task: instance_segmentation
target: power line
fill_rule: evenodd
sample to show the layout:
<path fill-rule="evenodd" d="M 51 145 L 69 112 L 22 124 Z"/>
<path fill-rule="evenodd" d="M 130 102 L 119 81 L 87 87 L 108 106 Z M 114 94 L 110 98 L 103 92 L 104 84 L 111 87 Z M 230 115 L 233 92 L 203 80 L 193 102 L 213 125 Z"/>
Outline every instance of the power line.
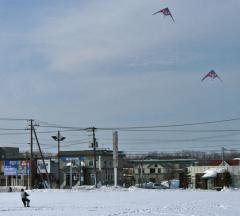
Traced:
<path fill-rule="evenodd" d="M 123 130 L 140 129 L 144 129 L 159 128 L 176 127 L 192 126 L 201 125 L 215 124 L 220 123 L 226 122 L 239 121 L 240 119 L 240 118 L 231 118 L 233 119 L 228 119 L 213 121 L 198 122 L 192 123 L 175 124 L 163 125 L 145 126 L 141 126 L 123 127 L 118 127 L 100 128 L 96 128 L 99 130 Z"/>
<path fill-rule="evenodd" d="M 10 133 L 0 133 L 0 137 L 2 134 L 2 136 L 9 135 L 25 135 L 30 134 L 28 133 L 24 132 L 26 133 L 22 132 L 18 132 L 14 133 L 8 132 Z"/>
<path fill-rule="evenodd" d="M 230 118 L 232 119 L 227 119 L 212 121 L 198 122 L 190 123 L 174 124 L 162 125 L 144 126 L 140 126 L 122 127 L 101 127 L 95 128 L 98 130 L 125 130 L 150 129 L 158 128 L 177 127 L 191 126 L 202 125 L 215 124 L 227 122 L 238 121 L 240 120 L 240 118 Z M 89 127 L 84 127 L 68 126 L 64 126 L 55 124 L 51 124 L 47 122 L 41 122 L 47 124 L 48 125 L 39 125 L 39 127 L 57 128 L 68 129 L 72 129 L 78 131 L 84 131 L 89 129 Z M 42 121 L 38 121 L 40 122 Z"/>
<path fill-rule="evenodd" d="M 38 127 L 52 128 L 65 129 L 70 129 L 66 131 L 84 131 L 88 129 L 89 128 L 81 127 L 77 127 L 63 126 L 56 126 L 50 125 L 46 126 L 40 125 Z"/>
<path fill-rule="evenodd" d="M 31 119 L 21 118 L 0 118 L 0 121 L 27 121 Z"/>
<path fill-rule="evenodd" d="M 152 150 L 148 151 L 144 150 L 130 150 L 122 151 L 126 154 L 130 153 L 131 154 L 143 153 L 144 154 L 154 153 L 161 154 L 184 154 L 185 151 L 190 152 L 194 151 L 192 150 L 188 150 L 184 149 L 186 150 L 169 151 L 158 151 Z M 221 154 L 222 150 L 220 149 L 214 149 L 216 150 L 211 150 L 199 151 L 197 152 L 206 153 L 217 153 Z M 240 149 L 236 150 L 235 150 L 238 154 L 240 151 Z"/>
<path fill-rule="evenodd" d="M 200 130 L 202 129 L 196 130 L 171 130 L 155 129 L 131 129 L 127 130 L 123 130 L 120 132 L 171 132 L 188 133 L 212 133 L 229 132 L 240 132 L 240 129 L 226 129 L 210 130 Z"/>
<path fill-rule="evenodd" d="M 0 128 L 0 130 L 7 131 L 24 131 L 27 129 L 13 128 Z"/>
<path fill-rule="evenodd" d="M 148 139 L 144 138 L 130 138 L 128 142 L 126 142 L 126 137 L 120 138 L 120 142 L 123 147 L 128 148 L 134 147 L 141 148 L 143 144 L 150 144 L 145 148 L 159 148 L 161 142 L 170 143 L 184 143 L 190 148 L 206 148 L 211 147 L 211 145 L 205 146 L 203 145 L 207 143 L 220 142 L 228 142 L 226 146 L 231 146 L 228 140 L 220 139 L 226 137 L 231 137 L 240 135 L 240 129 L 217 129 L 215 124 L 227 123 L 228 122 L 239 121 L 240 118 L 231 118 L 233 119 L 228 119 L 213 121 L 198 122 L 192 123 L 176 124 L 160 125 L 144 126 L 122 127 L 105 127 L 95 128 L 100 134 L 109 133 L 104 131 L 114 130 L 118 130 L 122 133 L 129 133 L 129 136 L 136 132 L 140 134 L 138 137 L 142 136 L 147 137 L 150 135 L 152 137 Z M 44 125 L 39 125 L 39 131 L 36 132 L 39 134 L 49 134 L 56 133 L 55 128 L 62 128 L 61 132 L 72 133 L 68 134 L 71 140 L 71 136 L 76 136 L 76 132 L 86 132 L 82 134 L 85 134 L 89 131 L 90 127 L 73 127 L 65 126 L 54 124 L 48 122 L 38 121 Z M 5 131 L 8 133 L 0 133 L 0 136 L 27 135 L 29 135 L 28 129 L 16 128 L 9 128 L 1 127 L 0 131 Z M 82 140 L 73 140 L 65 141 L 68 143 L 61 144 L 64 148 L 76 146 L 80 147 L 88 144 L 86 139 Z M 169 135 L 179 135 L 179 137 L 175 139 L 161 139 L 157 138 L 163 133 L 170 133 Z M 196 126 L 205 125 L 209 125 L 214 123 L 214 128 L 212 129 L 191 129 L 191 127 Z M 29 119 L 0 118 L 0 121 L 27 121 L 31 119 Z M 211 136 L 199 136 L 201 137 L 191 136 L 195 133 L 212 133 Z M 185 127 L 189 126 L 190 129 L 170 129 L 176 127 Z M 107 146 L 111 144 L 112 138 L 108 137 L 110 138 L 106 139 L 109 144 L 103 143 Z M 51 144 L 41 144 L 52 149 Z M 192 143 L 198 143 L 202 143 L 198 146 L 193 145 L 189 147 Z M 185 133 L 192 133 L 188 137 L 183 134 Z M 182 145 L 179 145 L 178 148 L 186 148 Z M 52 130 L 44 129 L 45 128 L 53 128 Z M 104 139 L 99 136 L 99 141 Z M 178 138 L 182 136 L 182 139 Z M 232 142 L 238 142 L 237 140 Z M 219 125 L 220 127 L 223 125 Z M 216 139 L 220 141 L 214 140 Z M 171 148 L 171 144 L 169 147 Z"/>

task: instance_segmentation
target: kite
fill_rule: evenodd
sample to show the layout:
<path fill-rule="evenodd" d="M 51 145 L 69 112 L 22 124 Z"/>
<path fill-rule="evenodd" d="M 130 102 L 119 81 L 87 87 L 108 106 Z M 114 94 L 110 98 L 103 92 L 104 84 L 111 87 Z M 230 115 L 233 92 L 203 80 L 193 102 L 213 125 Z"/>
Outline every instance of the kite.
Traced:
<path fill-rule="evenodd" d="M 214 70 L 212 70 L 206 74 L 202 79 L 201 81 L 205 80 L 208 76 L 209 77 L 213 80 L 213 79 L 217 78 L 222 82 L 221 78 L 220 78 Z"/>
<path fill-rule="evenodd" d="M 161 13 L 166 16 L 171 16 L 171 17 L 174 23 L 175 21 L 169 9 L 170 8 L 163 8 L 165 9 L 161 9 L 161 10 L 154 13 L 151 15 L 157 15 L 155 14 Z"/>

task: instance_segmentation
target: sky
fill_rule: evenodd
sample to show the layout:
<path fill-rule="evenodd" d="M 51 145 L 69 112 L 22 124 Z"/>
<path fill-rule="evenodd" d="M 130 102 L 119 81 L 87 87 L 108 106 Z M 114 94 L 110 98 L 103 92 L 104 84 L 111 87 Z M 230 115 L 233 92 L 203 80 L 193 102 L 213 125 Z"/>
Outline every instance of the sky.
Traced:
<path fill-rule="evenodd" d="M 11 118 L 36 119 L 40 121 L 66 126 L 103 128 L 110 127 L 117 127 L 167 125 L 200 122 L 215 121 L 240 117 L 240 105 L 238 98 L 240 94 L 239 83 L 240 77 L 239 72 L 240 42 L 239 14 L 240 4 L 239 0 L 209 0 L 167 0 L 163 1 L 157 0 L 128 1 L 104 0 L 100 1 L 94 0 L 83 1 L 79 0 L 26 1 L 12 0 L 0 0 L 0 57 L 0 96 L 1 118 Z M 179 133 L 164 135 L 157 133 L 121 133 L 119 139 L 130 139 L 129 143 L 137 139 L 151 139 L 152 144 L 140 144 L 152 150 L 160 150 L 164 145 L 152 140 L 161 138 L 190 139 L 198 137 L 213 136 L 217 134 L 200 135 Z M 0 143 L 5 146 L 14 143 L 27 143 L 27 137 L 2 136 Z M 111 140 L 111 130 L 103 135 L 99 132 L 99 143 L 107 148 Z M 212 69 L 216 71 L 223 81 L 207 79 L 202 82 L 201 78 Z M 155 12 L 165 7 L 169 8 L 175 20 L 174 24 L 170 17 L 165 17 L 161 14 L 151 15 Z M 239 120 L 218 126 L 222 129 L 239 129 Z M 70 140 L 83 139 L 89 139 L 87 133 L 77 134 L 68 135 Z M 170 149 L 165 146 L 166 150 L 190 148 L 194 145 L 182 146 L 173 142 Z M 1 128 L 12 127 L 20 123 L 1 121 Z M 234 138 L 234 145 L 239 143 L 238 133 Z M 19 128 L 26 128 L 27 122 L 21 122 Z M 216 124 L 209 128 L 207 124 L 203 129 L 216 129 Z M 221 145 L 231 145 L 226 142 L 213 148 L 219 150 Z M 126 144 L 122 150 L 129 149 L 130 144 Z M 204 149 L 210 145 L 206 141 Z M 139 148 L 140 143 L 136 145 L 133 149 Z"/>

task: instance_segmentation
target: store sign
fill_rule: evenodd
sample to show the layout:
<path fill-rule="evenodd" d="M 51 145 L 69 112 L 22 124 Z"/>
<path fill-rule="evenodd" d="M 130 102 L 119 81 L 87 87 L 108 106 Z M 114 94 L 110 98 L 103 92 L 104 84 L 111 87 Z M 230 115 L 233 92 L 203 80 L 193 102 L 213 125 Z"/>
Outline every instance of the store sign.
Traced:
<path fill-rule="evenodd" d="M 63 161 L 76 161 L 80 160 L 81 161 L 85 160 L 85 157 L 82 156 L 78 157 L 65 157 L 64 156 L 60 157 L 60 160 Z"/>
<path fill-rule="evenodd" d="M 46 173 L 46 171 L 47 169 L 47 173 L 50 173 L 50 162 L 52 161 L 48 160 L 44 160 L 45 163 L 45 167 L 43 161 L 43 160 L 37 160 L 37 167 L 38 165 L 37 173 Z M 46 165 L 46 169 L 45 168 Z"/>
<path fill-rule="evenodd" d="M 10 160 L 4 160 L 4 176 L 13 176 L 24 175 L 28 175 L 29 173 L 30 168 L 29 165 L 28 161 L 22 161 L 16 160 L 18 161 Z"/>

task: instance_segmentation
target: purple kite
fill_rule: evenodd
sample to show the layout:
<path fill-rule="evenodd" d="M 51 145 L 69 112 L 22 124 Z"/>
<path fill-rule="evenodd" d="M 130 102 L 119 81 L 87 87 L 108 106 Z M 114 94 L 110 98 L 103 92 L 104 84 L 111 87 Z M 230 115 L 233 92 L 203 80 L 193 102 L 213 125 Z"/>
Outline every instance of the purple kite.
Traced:
<path fill-rule="evenodd" d="M 218 78 L 221 82 L 222 80 L 221 79 L 214 70 L 212 70 L 206 74 L 202 79 L 201 81 L 205 80 L 208 76 L 209 77 L 212 79 Z"/>
<path fill-rule="evenodd" d="M 161 13 L 165 16 L 170 16 L 172 19 L 174 23 L 175 21 L 169 9 L 170 8 L 163 8 L 165 9 L 161 9 L 161 10 L 154 13 L 151 15 L 157 15 L 155 14 Z"/>

